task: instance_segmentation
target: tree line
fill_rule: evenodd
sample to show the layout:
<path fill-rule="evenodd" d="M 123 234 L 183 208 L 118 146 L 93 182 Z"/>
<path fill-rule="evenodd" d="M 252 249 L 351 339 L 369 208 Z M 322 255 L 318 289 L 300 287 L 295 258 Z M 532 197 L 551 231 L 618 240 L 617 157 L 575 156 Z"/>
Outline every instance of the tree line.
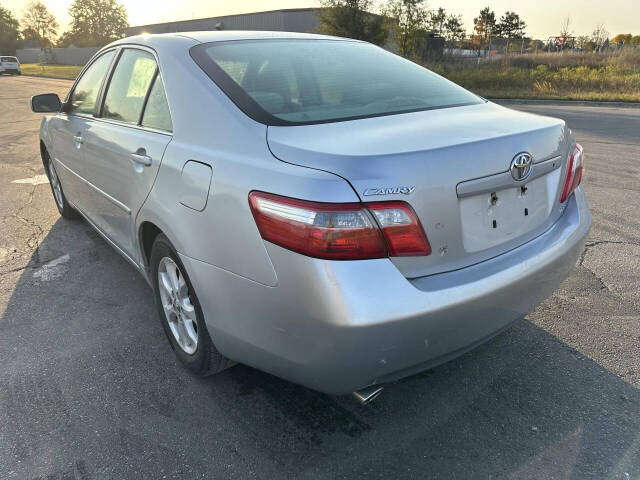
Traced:
<path fill-rule="evenodd" d="M 125 29 L 129 27 L 127 11 L 123 5 L 118 4 L 116 0 L 74 0 L 68 10 L 71 20 L 68 30 L 59 34 L 60 25 L 55 17 L 41 0 L 36 0 L 27 5 L 20 19 L 16 18 L 11 11 L 0 5 L 0 54 L 14 54 L 17 48 L 21 48 L 25 45 L 36 45 L 43 49 L 54 46 L 64 47 L 72 45 L 79 47 L 102 46 L 125 36 Z"/>
<path fill-rule="evenodd" d="M 525 37 L 526 22 L 516 12 L 508 11 L 498 18 L 489 7 L 484 8 L 474 20 L 473 33 L 468 37 L 462 20 L 462 16 L 447 12 L 445 8 L 429 9 L 425 0 L 386 0 L 378 11 L 374 11 L 373 0 L 321 0 L 322 9 L 316 14 L 320 22 L 319 32 L 327 34 L 358 39 L 381 45 L 391 43 L 395 44 L 399 54 L 408 57 L 418 56 L 426 37 L 435 35 L 444 38 L 447 47 L 469 47 L 477 49 L 489 48 L 493 38 L 504 38 L 508 42 Z"/>
<path fill-rule="evenodd" d="M 544 41 L 526 37 L 526 21 L 514 11 L 507 11 L 500 17 L 489 7 L 483 8 L 473 20 L 472 30 L 468 35 L 461 16 L 448 12 L 445 8 L 429 9 L 425 0 L 385 0 L 377 10 L 373 0 L 321 0 L 321 8 L 316 15 L 320 23 L 319 33 L 364 40 L 379 45 L 394 44 L 399 54 L 409 58 L 419 57 L 424 49 L 426 38 L 433 35 L 444 38 L 446 47 L 486 51 L 499 46 L 505 52 L 514 51 L 561 50 L 569 48 L 587 51 L 598 51 L 612 47 L 631 46 L 640 47 L 640 35 L 620 34 L 612 38 L 601 24 L 589 35 L 574 36 L 571 32 L 569 16 L 562 23 L 559 35 Z M 124 36 L 129 23 L 126 8 L 115 0 L 74 0 L 68 10 L 71 18 L 69 29 L 59 34 L 60 27 L 55 17 L 41 0 L 35 0 L 27 5 L 20 20 L 0 4 L 0 54 L 12 54 L 24 45 L 36 45 L 42 48 L 54 46 L 101 46 Z"/>
<path fill-rule="evenodd" d="M 570 29 L 570 17 L 564 18 L 558 35 L 543 41 L 526 36 L 526 21 L 516 11 L 507 11 L 499 17 L 490 7 L 483 8 L 473 20 L 472 31 L 468 34 L 461 16 L 448 12 L 444 8 L 430 9 L 425 0 L 385 0 L 381 7 L 376 10 L 373 0 L 321 0 L 322 9 L 316 14 L 320 22 L 319 33 L 358 39 L 381 45 L 394 44 L 399 54 L 410 58 L 419 56 L 426 38 L 434 35 L 444 38 L 446 47 L 485 51 L 499 47 L 502 52 L 531 52 L 541 50 L 560 50 L 571 48 L 586 51 L 599 51 L 607 48 L 625 46 L 640 46 L 640 35 L 621 34 L 609 39 L 609 34 L 601 24 L 590 35 L 574 36 Z"/>

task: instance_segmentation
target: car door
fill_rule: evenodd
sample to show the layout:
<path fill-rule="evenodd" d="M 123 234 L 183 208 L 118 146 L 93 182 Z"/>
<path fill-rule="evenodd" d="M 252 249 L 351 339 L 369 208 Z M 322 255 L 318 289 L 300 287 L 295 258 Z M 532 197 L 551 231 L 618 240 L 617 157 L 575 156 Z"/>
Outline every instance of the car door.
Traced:
<path fill-rule="evenodd" d="M 51 144 L 47 146 L 66 196 L 72 204 L 84 212 L 86 208 L 89 194 L 89 188 L 85 180 L 87 175 L 83 148 L 84 136 L 92 121 L 97 104 L 100 90 L 115 54 L 115 50 L 110 50 L 96 58 L 84 71 L 69 94 L 64 111 L 59 113 L 52 119 L 49 129 Z"/>
<path fill-rule="evenodd" d="M 154 54 L 150 50 L 126 47 L 119 52 L 119 57 L 106 86 L 100 118 L 91 124 L 84 137 L 84 150 L 88 181 L 93 185 L 87 215 L 93 223 L 109 237 L 124 253 L 137 262 L 139 254 L 135 246 L 135 218 L 154 182 L 165 149 L 171 139 L 171 121 L 162 79 Z"/>

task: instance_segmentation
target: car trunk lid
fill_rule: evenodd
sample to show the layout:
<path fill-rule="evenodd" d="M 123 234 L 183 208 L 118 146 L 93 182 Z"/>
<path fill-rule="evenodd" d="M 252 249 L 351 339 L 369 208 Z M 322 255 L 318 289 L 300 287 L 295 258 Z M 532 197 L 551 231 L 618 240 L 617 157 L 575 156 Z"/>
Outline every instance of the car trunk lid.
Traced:
<path fill-rule="evenodd" d="M 431 255 L 422 257 L 397 257 L 391 259 L 404 275 L 411 278 L 457 269 L 480 262 L 521 245 L 544 232 L 560 215 L 559 195 L 561 174 L 568 147 L 566 125 L 560 120 L 514 111 L 488 102 L 484 104 L 313 125 L 269 127 L 267 137 L 273 155 L 283 161 L 335 173 L 349 181 L 362 201 L 403 200 L 413 207 L 424 227 L 433 251 Z M 510 164 L 517 154 L 529 153 L 534 161 L 529 176 L 523 181 L 515 181 L 510 172 Z"/>

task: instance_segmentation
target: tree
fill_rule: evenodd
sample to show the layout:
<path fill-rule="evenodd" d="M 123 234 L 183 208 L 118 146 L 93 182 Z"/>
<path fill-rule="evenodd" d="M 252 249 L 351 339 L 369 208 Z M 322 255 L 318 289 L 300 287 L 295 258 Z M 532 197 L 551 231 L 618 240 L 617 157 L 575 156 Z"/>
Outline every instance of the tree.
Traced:
<path fill-rule="evenodd" d="M 424 0 L 388 0 L 383 10 L 383 15 L 389 19 L 392 38 L 397 46 L 399 54 L 409 58 L 418 56 L 426 36 L 428 13 Z"/>
<path fill-rule="evenodd" d="M 589 45 L 590 41 L 590 37 L 585 35 L 581 35 L 576 38 L 575 43 L 577 49 L 581 51 L 590 50 Z"/>
<path fill-rule="evenodd" d="M 458 43 L 464 40 L 465 36 L 465 30 L 463 24 L 461 15 L 452 15 L 448 15 L 444 30 L 444 35 L 446 43 L 450 46 L 454 46 Z"/>
<path fill-rule="evenodd" d="M 571 18 L 572 17 L 568 16 L 562 21 L 560 31 L 560 37 L 562 37 L 566 38 L 572 35 L 572 33 L 570 30 L 571 22 Z"/>
<path fill-rule="evenodd" d="M 537 39 L 531 39 L 528 44 L 528 48 L 529 50 L 537 53 L 538 50 L 544 50 L 546 44 L 542 41 Z"/>
<path fill-rule="evenodd" d="M 631 40 L 631 44 L 636 46 L 640 47 L 640 35 L 635 35 L 637 36 L 633 36 L 633 37 Z"/>
<path fill-rule="evenodd" d="M 632 43 L 633 35 L 631 34 L 619 34 L 617 35 L 611 39 L 611 43 L 621 45 L 629 45 Z"/>
<path fill-rule="evenodd" d="M 63 35 L 63 39 L 72 43 L 76 46 L 102 46 L 125 36 L 125 29 L 129 26 L 126 8 L 113 0 L 74 0 L 68 11 L 71 18 L 71 28 L 68 34 Z"/>
<path fill-rule="evenodd" d="M 527 24 L 514 12 L 510 11 L 506 11 L 504 15 L 502 16 L 498 25 L 497 24 L 497 29 L 500 33 L 500 35 L 507 39 L 506 52 L 509 52 L 509 45 L 512 39 L 523 39 L 524 35 L 524 30 Z"/>
<path fill-rule="evenodd" d="M 70 46 L 73 45 L 73 40 L 70 31 L 66 31 L 61 34 L 56 43 L 56 46 L 61 48 L 65 48 Z"/>
<path fill-rule="evenodd" d="M 604 49 L 608 48 L 609 42 L 609 33 L 604 26 L 605 25 L 599 24 L 593 32 L 591 36 L 591 42 L 593 42 L 596 51 L 600 51 Z"/>
<path fill-rule="evenodd" d="M 54 15 L 49 12 L 47 8 L 40 0 L 32 2 L 28 5 L 24 12 L 22 20 L 23 34 L 25 38 L 37 39 L 41 47 L 49 47 L 53 44 L 59 25 Z"/>
<path fill-rule="evenodd" d="M 481 10 L 480 15 L 474 19 L 474 30 L 476 43 L 479 49 L 485 48 L 489 47 L 491 36 L 497 33 L 496 28 L 496 22 L 495 13 L 488 7 Z"/>
<path fill-rule="evenodd" d="M 429 18 L 428 25 L 430 30 L 440 36 L 444 36 L 445 31 L 445 27 L 447 19 L 447 14 L 444 8 L 441 7 L 437 10 L 429 13 Z"/>
<path fill-rule="evenodd" d="M 382 46 L 387 40 L 388 32 L 384 25 L 384 17 L 370 13 L 374 0 L 321 0 L 322 8 L 316 14 L 321 26 L 317 29 L 319 33 L 362 40 Z"/>
<path fill-rule="evenodd" d="M 0 51 L 1 53 L 14 55 L 20 39 L 19 24 L 18 20 L 13 15 L 11 11 L 5 8 L 0 5 Z"/>

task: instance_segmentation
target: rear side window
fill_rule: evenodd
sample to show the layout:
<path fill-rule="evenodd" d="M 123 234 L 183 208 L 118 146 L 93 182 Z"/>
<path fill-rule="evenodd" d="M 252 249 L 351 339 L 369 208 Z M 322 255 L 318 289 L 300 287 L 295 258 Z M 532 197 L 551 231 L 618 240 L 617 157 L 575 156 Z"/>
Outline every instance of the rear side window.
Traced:
<path fill-rule="evenodd" d="M 155 74 L 157 67 L 154 56 L 150 53 L 142 50 L 132 49 L 125 49 L 122 54 L 114 71 L 106 93 L 102 117 L 138 125 L 147 93 Z"/>
<path fill-rule="evenodd" d="M 145 108 L 142 121 L 142 126 L 159 130 L 170 132 L 172 131 L 172 124 L 168 105 L 162 78 L 158 73 L 151 90 Z"/>
<path fill-rule="evenodd" d="M 239 108 L 252 118 L 268 125 L 288 125 L 320 123 L 482 103 L 482 99 L 447 80 L 414 63 L 367 43 L 347 40 L 292 39 L 215 42 L 198 45 L 191 49 L 191 55 L 196 62 Z"/>
<path fill-rule="evenodd" d="M 92 114 L 94 110 L 97 97 L 106 73 L 114 55 L 114 50 L 104 54 L 93 62 L 84 73 L 76 85 L 70 99 L 71 105 L 69 113 Z"/>

